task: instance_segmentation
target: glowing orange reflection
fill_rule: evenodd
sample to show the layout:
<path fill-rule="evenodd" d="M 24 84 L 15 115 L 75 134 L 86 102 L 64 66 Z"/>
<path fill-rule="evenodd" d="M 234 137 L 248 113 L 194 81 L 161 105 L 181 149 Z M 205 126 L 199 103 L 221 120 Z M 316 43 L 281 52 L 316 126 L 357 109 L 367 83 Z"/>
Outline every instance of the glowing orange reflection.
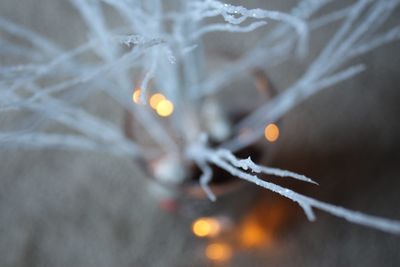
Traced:
<path fill-rule="evenodd" d="M 264 134 L 265 138 L 270 142 L 275 142 L 279 137 L 279 129 L 277 125 L 272 123 L 270 124 L 269 124 L 265 127 Z"/>
<path fill-rule="evenodd" d="M 257 219 L 253 217 L 248 217 L 244 222 L 241 229 L 240 235 L 240 239 L 243 246 L 248 247 L 260 247 L 264 245 L 269 245 L 272 241 L 272 237 L 269 231 L 257 222 Z"/>
<path fill-rule="evenodd" d="M 229 260 L 232 256 L 232 249 L 228 244 L 224 243 L 212 243 L 207 246 L 205 252 L 206 257 L 210 259 L 210 260 L 219 261 L 225 261 Z"/>
<path fill-rule="evenodd" d="M 153 109 L 157 109 L 158 104 L 163 100 L 166 99 L 165 96 L 159 93 L 156 93 L 151 96 L 149 101 L 150 105 Z"/>
<path fill-rule="evenodd" d="M 170 116 L 173 112 L 174 108 L 174 106 L 172 102 L 166 99 L 164 99 L 159 102 L 156 108 L 156 111 L 159 116 L 166 117 Z"/>
<path fill-rule="evenodd" d="M 135 89 L 135 91 L 134 91 L 132 96 L 132 100 L 134 103 L 139 104 L 140 102 L 141 89 Z"/>
<path fill-rule="evenodd" d="M 217 219 L 204 217 L 198 219 L 193 222 L 192 226 L 192 230 L 195 235 L 199 237 L 212 237 L 217 235 L 220 233 L 221 227 L 220 223 Z"/>

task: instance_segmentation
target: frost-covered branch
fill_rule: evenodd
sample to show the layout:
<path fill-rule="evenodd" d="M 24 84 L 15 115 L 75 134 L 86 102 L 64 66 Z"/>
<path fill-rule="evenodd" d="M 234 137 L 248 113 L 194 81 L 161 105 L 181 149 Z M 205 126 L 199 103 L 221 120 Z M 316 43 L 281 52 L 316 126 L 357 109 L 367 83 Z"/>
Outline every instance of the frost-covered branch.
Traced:
<path fill-rule="evenodd" d="M 269 19 L 283 22 L 288 24 L 295 28 L 297 32 L 300 37 L 302 45 L 304 45 L 308 38 L 308 30 L 306 24 L 300 19 L 296 17 L 282 12 L 265 10 L 257 8 L 258 9 L 248 9 L 242 6 L 236 6 L 228 4 L 223 3 L 215 0 L 208 0 L 204 2 L 209 5 L 212 9 L 218 10 L 223 17 L 225 21 L 234 24 L 238 24 L 243 22 L 246 18 L 263 19 Z"/>
<path fill-rule="evenodd" d="M 21 26 L 15 24 L 5 19 L 0 17 L 0 29 L 4 30 L 10 34 L 25 40 L 27 41 L 40 50 L 41 53 L 49 55 L 54 55 L 58 54 L 61 50 L 58 46 L 48 39 L 32 31 Z"/>
<path fill-rule="evenodd" d="M 86 138 L 78 136 L 63 134 L 36 133 L 34 132 L 25 133 L 17 132 L 2 132 L 0 135 L 0 146 L 4 148 L 8 148 L 17 147 L 38 149 L 53 148 L 71 149 L 94 150 L 97 148 L 97 144 L 93 140 Z"/>
<path fill-rule="evenodd" d="M 196 99 L 205 96 L 216 93 L 227 85 L 234 82 L 238 79 L 246 74 L 251 69 L 256 67 L 269 68 L 288 60 L 295 55 L 288 52 L 294 47 L 299 36 L 290 34 L 290 28 L 286 25 L 279 24 L 271 33 L 264 36 L 253 49 L 248 51 L 238 60 L 233 64 L 229 64 L 223 67 L 223 69 L 211 74 L 206 81 L 195 85 L 191 92 L 193 92 L 192 97 Z M 315 12 L 330 1 L 313 1 L 308 0 L 300 2 L 293 10 L 292 13 L 302 19 L 307 19 Z M 310 32 L 344 17 L 347 13 L 347 9 L 325 15 L 320 18 L 310 22 L 308 28 Z"/>
<path fill-rule="evenodd" d="M 311 183 L 319 185 L 318 183 L 307 177 L 303 175 L 280 169 L 276 168 L 267 167 L 258 165 L 253 162 L 249 156 L 247 159 L 237 159 L 230 150 L 223 149 L 218 149 L 215 153 L 220 157 L 228 162 L 235 167 L 242 169 L 246 171 L 250 171 L 256 173 L 261 173 L 281 177 L 288 177 L 296 179 L 302 181 Z"/>
<path fill-rule="evenodd" d="M 211 149 L 200 143 L 201 144 L 196 144 L 189 148 L 188 153 L 192 158 L 213 164 L 228 172 L 233 176 L 237 177 L 279 194 L 297 203 L 304 211 L 308 219 L 311 221 L 315 220 L 315 215 L 313 209 L 318 209 L 324 211 L 353 223 L 362 225 L 386 232 L 396 234 L 400 234 L 400 221 L 392 220 L 366 214 L 330 204 L 302 195 L 294 191 L 261 179 L 253 173 L 263 172 L 261 170 L 266 167 L 261 168 L 250 160 L 238 159 L 230 153 L 226 151 L 216 150 Z M 228 160 L 221 155 L 228 154 L 230 159 Z"/>
<path fill-rule="evenodd" d="M 246 26 L 240 26 L 229 24 L 219 24 L 221 23 L 208 25 L 202 28 L 193 34 L 191 38 L 193 40 L 200 38 L 203 35 L 207 33 L 219 31 L 224 32 L 238 32 L 236 33 L 244 32 L 242 33 L 253 31 L 258 28 L 262 26 L 267 24 L 266 22 L 262 21 L 257 21 L 259 22 L 254 22 Z"/>

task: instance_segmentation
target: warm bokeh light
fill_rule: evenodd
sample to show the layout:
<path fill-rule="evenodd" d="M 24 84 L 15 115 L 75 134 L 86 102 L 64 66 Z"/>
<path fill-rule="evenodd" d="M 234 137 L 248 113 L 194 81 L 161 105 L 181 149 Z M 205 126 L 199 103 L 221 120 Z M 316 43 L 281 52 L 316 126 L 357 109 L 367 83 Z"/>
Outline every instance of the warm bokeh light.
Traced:
<path fill-rule="evenodd" d="M 159 102 L 156 108 L 156 110 L 157 114 L 163 117 L 165 117 L 169 116 L 173 113 L 174 107 L 173 103 L 170 101 L 166 99 L 164 99 Z"/>
<path fill-rule="evenodd" d="M 192 225 L 192 230 L 195 235 L 199 237 L 212 237 L 217 235 L 220 233 L 221 227 L 220 223 L 217 219 L 213 218 L 209 218 L 203 217 L 205 218 L 200 218 L 194 221 Z"/>
<path fill-rule="evenodd" d="M 135 89 L 135 90 L 132 96 L 132 101 L 137 104 L 141 103 L 140 102 L 141 89 Z"/>
<path fill-rule="evenodd" d="M 232 249 L 228 244 L 224 243 L 212 243 L 207 246 L 205 252 L 206 257 L 210 259 L 210 260 L 219 261 L 225 261 L 229 260 L 232 256 Z"/>
<path fill-rule="evenodd" d="M 251 218 L 246 218 L 241 228 L 240 235 L 240 239 L 243 246 L 248 247 L 259 247 L 270 244 L 272 240 L 272 237 L 268 230 L 264 228 L 259 224 L 255 218 L 249 217 Z"/>
<path fill-rule="evenodd" d="M 270 142 L 275 142 L 279 137 L 279 129 L 277 125 L 272 123 L 270 124 L 269 124 L 265 127 L 264 134 L 265 138 Z"/>
<path fill-rule="evenodd" d="M 155 93 L 157 94 L 153 94 L 150 98 L 149 102 L 150 106 L 154 109 L 157 109 L 158 104 L 163 100 L 167 99 L 165 97 L 165 96 L 159 93 Z"/>

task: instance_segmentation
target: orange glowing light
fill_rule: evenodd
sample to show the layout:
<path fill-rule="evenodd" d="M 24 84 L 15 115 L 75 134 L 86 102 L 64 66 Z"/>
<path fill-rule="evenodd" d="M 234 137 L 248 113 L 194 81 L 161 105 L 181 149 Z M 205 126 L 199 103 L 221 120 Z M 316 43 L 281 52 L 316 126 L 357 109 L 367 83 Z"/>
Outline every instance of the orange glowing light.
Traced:
<path fill-rule="evenodd" d="M 269 124 L 265 127 L 264 134 L 265 138 L 270 142 L 275 142 L 279 137 L 279 129 L 277 125 L 272 123 L 270 124 Z"/>
<path fill-rule="evenodd" d="M 132 97 L 132 101 L 137 104 L 139 104 L 140 103 L 141 89 L 136 89 L 133 94 Z"/>
<path fill-rule="evenodd" d="M 150 105 L 153 109 L 157 109 L 158 104 L 163 100 L 167 99 L 165 97 L 165 96 L 159 93 L 156 93 L 151 96 L 149 101 Z"/>
<path fill-rule="evenodd" d="M 159 116 L 166 117 L 170 116 L 173 112 L 174 108 L 174 106 L 172 102 L 166 99 L 164 99 L 159 102 L 156 108 L 156 111 Z"/>
<path fill-rule="evenodd" d="M 210 259 L 210 260 L 219 261 L 225 261 L 229 260 L 232 256 L 232 249 L 228 244 L 222 243 L 212 243 L 206 247 L 205 253 L 206 257 Z"/>
<path fill-rule="evenodd" d="M 258 223 L 257 222 L 254 218 L 251 218 L 246 220 L 241 230 L 240 237 L 241 243 L 246 247 L 261 247 L 261 246 L 270 244 L 272 242 L 272 238 L 271 234 Z"/>
<path fill-rule="evenodd" d="M 220 222 L 216 219 L 203 217 L 205 218 L 200 218 L 193 222 L 192 226 L 192 230 L 195 235 L 199 237 L 212 237 L 217 235 L 220 233 L 221 227 Z"/>

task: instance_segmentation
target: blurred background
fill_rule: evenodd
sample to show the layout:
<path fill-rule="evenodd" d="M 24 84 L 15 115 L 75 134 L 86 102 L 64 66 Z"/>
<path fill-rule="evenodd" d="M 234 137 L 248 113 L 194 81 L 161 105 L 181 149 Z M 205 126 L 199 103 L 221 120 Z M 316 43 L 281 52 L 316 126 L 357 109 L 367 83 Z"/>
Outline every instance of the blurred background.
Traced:
<path fill-rule="evenodd" d="M 300 208 L 290 201 L 252 185 L 243 186 L 232 194 L 227 194 L 214 203 L 207 201 L 176 202 L 159 196 L 160 188 L 151 183 L 140 165 L 129 158 L 91 152 L 2 150 L 0 154 L 0 266 L 268 266 L 400 266 L 399 237 L 349 223 L 318 211 L 316 222 L 308 222 Z M 263 162 L 269 166 L 291 170 L 314 178 L 321 186 L 312 186 L 270 178 L 297 191 L 324 201 L 371 214 L 400 220 L 400 124 L 399 120 L 400 108 L 400 50 L 398 42 L 382 47 L 357 60 L 366 64 L 367 70 L 358 76 L 317 94 L 286 114 L 281 123 L 281 132 L 277 142 L 269 143 L 265 140 L 259 144 L 264 153 Z M 67 0 L 1 0 L 0 5 L 0 16 L 49 37 L 65 49 L 70 49 L 84 42 L 88 37 L 85 25 L 78 13 Z M 258 39 L 259 31 L 234 37 L 229 34 L 210 34 L 206 41 L 206 55 L 211 59 L 210 70 L 243 53 Z M 307 60 L 299 60 L 267 71 L 271 81 L 278 90 L 286 89 L 307 66 Z M 232 96 L 229 104 L 234 105 L 242 102 L 259 104 L 254 98 L 254 82 L 250 75 L 234 83 L 218 97 Z M 122 125 L 123 111 L 106 101 L 94 99 L 86 104 L 93 111 Z M 298 1 L 230 1 L 234 4 L 271 9 L 286 10 Z M 325 42 L 334 26 L 313 33 L 311 56 Z M 10 123 L 9 119 L 1 117 L 0 124 Z"/>

